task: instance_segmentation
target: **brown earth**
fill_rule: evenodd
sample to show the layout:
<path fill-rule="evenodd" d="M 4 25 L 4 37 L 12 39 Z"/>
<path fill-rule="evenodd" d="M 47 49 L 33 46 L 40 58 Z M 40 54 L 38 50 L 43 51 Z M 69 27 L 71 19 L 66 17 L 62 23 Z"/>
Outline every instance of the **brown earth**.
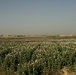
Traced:
<path fill-rule="evenodd" d="M 61 75 L 76 75 L 76 72 L 70 72 L 68 68 L 66 67 L 64 67 L 63 70 L 64 74 Z"/>

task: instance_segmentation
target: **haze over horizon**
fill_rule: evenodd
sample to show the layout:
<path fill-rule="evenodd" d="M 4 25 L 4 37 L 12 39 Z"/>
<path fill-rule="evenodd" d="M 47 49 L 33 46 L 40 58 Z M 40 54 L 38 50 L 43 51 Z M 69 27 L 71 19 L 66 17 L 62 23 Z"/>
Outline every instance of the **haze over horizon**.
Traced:
<path fill-rule="evenodd" d="M 15 35 L 18 34 L 24 34 L 28 35 L 31 34 L 29 35 L 36 34 L 40 35 L 43 34 L 43 35 L 50 34 L 76 34 L 76 0 L 0 0 L 0 34 L 12 34 L 10 35 L 15 34 Z"/>

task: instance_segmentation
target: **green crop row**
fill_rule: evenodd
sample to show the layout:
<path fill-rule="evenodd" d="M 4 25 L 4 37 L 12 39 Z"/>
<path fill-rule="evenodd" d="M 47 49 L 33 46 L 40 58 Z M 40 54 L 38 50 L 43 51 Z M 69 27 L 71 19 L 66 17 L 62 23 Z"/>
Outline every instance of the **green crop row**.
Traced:
<path fill-rule="evenodd" d="M 74 42 L 60 42 L 62 41 L 58 42 L 59 41 L 55 42 L 48 41 L 46 42 L 0 42 L 0 70 L 4 73 L 2 74 L 7 75 L 5 74 L 9 72 L 11 74 L 9 75 L 13 75 L 15 73 L 18 75 L 40 75 L 48 73 L 51 73 L 55 72 L 61 69 L 65 66 L 71 67 L 70 68 L 72 71 L 76 71 L 76 43 Z M 50 74 L 46 74 L 48 75 Z"/>

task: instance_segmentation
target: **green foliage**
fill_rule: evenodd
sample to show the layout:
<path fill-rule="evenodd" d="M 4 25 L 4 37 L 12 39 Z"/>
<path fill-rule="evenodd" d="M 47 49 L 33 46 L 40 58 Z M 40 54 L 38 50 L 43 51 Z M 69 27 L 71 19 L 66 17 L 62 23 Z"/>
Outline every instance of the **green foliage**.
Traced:
<path fill-rule="evenodd" d="M 5 72 L 6 74 L 8 71 L 12 74 L 10 75 L 13 75 L 15 71 L 18 75 L 41 75 L 42 73 L 46 73 L 50 71 L 53 72 L 55 72 L 61 69 L 62 69 L 63 66 L 69 66 L 69 69 L 73 71 L 76 71 L 76 43 L 75 44 L 74 40 L 76 41 L 74 38 L 73 42 L 69 39 L 66 40 L 66 38 L 64 43 L 63 39 L 55 39 L 56 42 L 51 41 L 41 42 L 0 42 L 0 64 L 1 70 Z M 69 42 L 67 41 L 69 40 Z"/>

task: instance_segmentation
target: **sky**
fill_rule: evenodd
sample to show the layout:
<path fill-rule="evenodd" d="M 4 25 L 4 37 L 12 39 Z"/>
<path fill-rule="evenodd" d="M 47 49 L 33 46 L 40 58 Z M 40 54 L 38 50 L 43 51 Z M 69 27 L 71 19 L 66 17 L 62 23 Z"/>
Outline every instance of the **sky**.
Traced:
<path fill-rule="evenodd" d="M 40 35 L 57 34 L 76 34 L 76 0 L 0 0 L 0 34 L 20 34 L 25 35 L 29 34 L 31 35 L 36 34 Z"/>

